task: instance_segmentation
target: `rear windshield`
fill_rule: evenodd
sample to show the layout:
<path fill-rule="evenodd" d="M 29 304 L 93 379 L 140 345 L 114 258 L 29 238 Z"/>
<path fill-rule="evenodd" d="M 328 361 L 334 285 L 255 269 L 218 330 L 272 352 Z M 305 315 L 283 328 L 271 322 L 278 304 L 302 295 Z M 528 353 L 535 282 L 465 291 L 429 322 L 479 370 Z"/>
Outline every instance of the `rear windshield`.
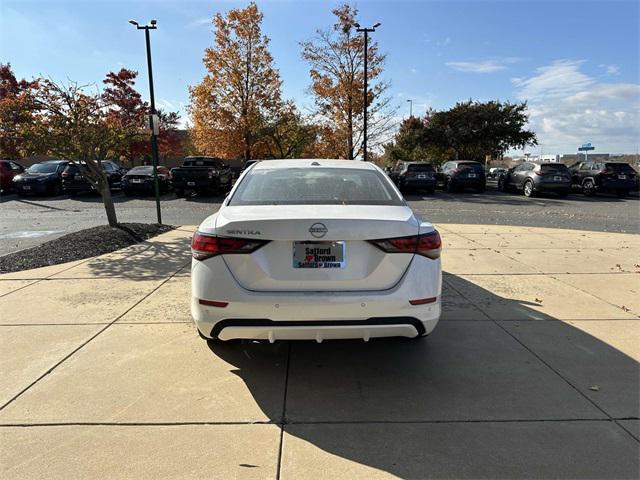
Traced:
<path fill-rule="evenodd" d="M 405 204 L 382 174 L 375 170 L 340 168 L 292 168 L 290 169 L 264 169 L 252 170 L 244 177 L 230 201 L 230 206 L 247 205 L 374 205 L 397 206 Z"/>
<path fill-rule="evenodd" d="M 633 169 L 629 164 L 625 163 L 606 163 L 605 165 L 607 170 L 613 171 L 617 173 L 636 173 Z"/>
<path fill-rule="evenodd" d="M 55 173 L 59 165 L 58 163 L 41 163 L 33 165 L 28 169 L 29 173 Z"/>
<path fill-rule="evenodd" d="M 483 168 L 481 164 L 476 162 L 462 162 L 458 164 L 458 169 L 471 169 L 478 172 L 483 171 Z"/>
<path fill-rule="evenodd" d="M 217 167 L 221 164 L 219 161 L 214 159 L 198 158 L 191 159 L 185 159 L 182 165 L 187 167 L 191 166 L 196 166 Z"/>
<path fill-rule="evenodd" d="M 430 172 L 434 171 L 433 165 L 429 164 L 409 164 L 407 169 L 408 171 L 419 172 Z"/>
<path fill-rule="evenodd" d="M 140 167 L 135 167 L 128 171 L 127 174 L 150 175 L 152 174 L 153 168 L 152 166 L 138 166 Z M 159 167 L 157 168 L 161 168 L 163 167 Z"/>
<path fill-rule="evenodd" d="M 540 166 L 540 169 L 541 173 L 566 173 L 568 170 L 567 166 L 563 164 L 545 164 Z"/>

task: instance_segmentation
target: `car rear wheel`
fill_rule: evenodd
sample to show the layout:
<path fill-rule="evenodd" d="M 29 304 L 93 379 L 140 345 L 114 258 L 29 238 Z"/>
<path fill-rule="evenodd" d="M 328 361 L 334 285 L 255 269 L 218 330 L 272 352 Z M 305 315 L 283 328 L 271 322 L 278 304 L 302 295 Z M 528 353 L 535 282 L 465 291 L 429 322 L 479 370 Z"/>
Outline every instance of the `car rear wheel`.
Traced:
<path fill-rule="evenodd" d="M 477 192 L 475 193 L 484 193 L 485 191 L 485 186 L 479 186 L 481 187 L 477 187 L 475 191 Z"/>
<path fill-rule="evenodd" d="M 586 196 L 593 196 L 595 193 L 595 185 L 593 181 L 594 180 L 588 179 L 583 182 L 582 188 L 583 190 L 583 194 Z"/>
<path fill-rule="evenodd" d="M 526 197 L 533 197 L 534 195 L 534 191 L 533 182 L 529 181 L 526 181 L 523 187 L 523 192 Z"/>
<path fill-rule="evenodd" d="M 177 197 L 183 197 L 185 193 L 183 189 L 176 189 L 174 190 Z"/>
<path fill-rule="evenodd" d="M 626 190 L 617 190 L 616 193 L 617 196 L 621 198 L 623 198 L 627 196 L 628 195 L 628 191 Z"/>

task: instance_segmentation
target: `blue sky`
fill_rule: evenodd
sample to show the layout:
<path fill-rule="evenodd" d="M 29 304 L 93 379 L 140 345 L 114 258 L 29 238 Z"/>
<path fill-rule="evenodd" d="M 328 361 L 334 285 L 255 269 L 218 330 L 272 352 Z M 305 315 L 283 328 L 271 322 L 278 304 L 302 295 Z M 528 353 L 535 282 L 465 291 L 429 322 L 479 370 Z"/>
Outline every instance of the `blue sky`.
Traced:
<path fill-rule="evenodd" d="M 360 24 L 383 23 L 374 35 L 387 55 L 385 78 L 391 81 L 391 92 L 400 117 L 409 115 L 407 99 L 413 99 L 414 113 L 423 113 L 427 106 L 443 110 L 464 99 L 529 100 L 532 127 L 537 133 L 541 146 L 532 148 L 531 153 L 572 153 L 581 142 L 593 142 L 597 152 L 637 153 L 640 134 L 639 35 L 640 1 L 574 2 L 552 1 L 442 1 L 404 2 L 363 0 L 352 3 L 360 9 Z M 0 62 L 11 62 L 17 77 L 47 76 L 57 80 L 71 79 L 86 83 L 100 83 L 106 72 L 124 67 L 140 71 L 138 88 L 146 99 L 148 94 L 143 34 L 127 23 L 129 18 L 144 22 L 155 17 L 159 29 L 152 34 L 156 102 L 163 108 L 180 110 L 186 120 L 187 86 L 197 83 L 205 73 L 201 60 L 205 48 L 212 44 L 210 17 L 215 13 L 244 5 L 248 2 L 159 0 L 155 1 L 3 0 L 0 4 Z M 299 41 L 310 38 L 316 28 L 327 28 L 333 21 L 331 10 L 337 1 L 257 1 L 264 14 L 263 30 L 271 39 L 272 52 L 284 83 L 284 96 L 295 99 L 300 107 L 310 106 L 308 67 L 300 58 Z"/>

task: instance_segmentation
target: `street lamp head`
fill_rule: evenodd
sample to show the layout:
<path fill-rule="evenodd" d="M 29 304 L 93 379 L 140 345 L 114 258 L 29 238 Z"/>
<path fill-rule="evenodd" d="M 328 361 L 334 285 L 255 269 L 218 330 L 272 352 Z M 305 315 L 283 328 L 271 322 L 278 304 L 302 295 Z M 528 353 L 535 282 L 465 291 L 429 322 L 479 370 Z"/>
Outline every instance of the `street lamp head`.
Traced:
<path fill-rule="evenodd" d="M 357 23 L 352 24 L 357 28 L 360 28 L 360 24 L 356 22 Z"/>
<path fill-rule="evenodd" d="M 374 28 L 374 29 L 382 25 L 381 24 L 380 22 L 376 22 L 378 23 L 374 24 L 372 28 Z"/>
<path fill-rule="evenodd" d="M 129 23 L 137 27 L 139 25 L 138 22 L 137 22 L 133 20 L 129 20 Z"/>
<path fill-rule="evenodd" d="M 151 25 L 154 26 L 158 23 L 157 22 L 155 19 L 152 19 L 150 22 Z"/>

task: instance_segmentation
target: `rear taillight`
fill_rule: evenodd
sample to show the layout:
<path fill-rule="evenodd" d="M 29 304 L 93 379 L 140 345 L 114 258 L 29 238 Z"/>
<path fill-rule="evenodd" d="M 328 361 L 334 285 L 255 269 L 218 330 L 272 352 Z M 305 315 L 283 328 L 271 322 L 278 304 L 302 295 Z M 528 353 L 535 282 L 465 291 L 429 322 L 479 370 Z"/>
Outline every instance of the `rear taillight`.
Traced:
<path fill-rule="evenodd" d="M 224 254 L 249 254 L 269 242 L 264 240 L 259 240 L 225 237 L 221 237 L 213 235 L 208 235 L 197 232 L 192 236 L 191 248 L 193 259 L 202 260 Z"/>
<path fill-rule="evenodd" d="M 65 178 L 70 176 L 70 173 L 66 171 L 63 171 L 61 175 L 61 177 Z"/>
<path fill-rule="evenodd" d="M 441 247 L 441 239 L 437 230 L 428 233 L 416 236 L 392 238 L 390 239 L 370 240 L 369 242 L 376 246 L 387 253 L 411 253 L 421 255 L 432 259 L 436 259 L 440 257 Z"/>

